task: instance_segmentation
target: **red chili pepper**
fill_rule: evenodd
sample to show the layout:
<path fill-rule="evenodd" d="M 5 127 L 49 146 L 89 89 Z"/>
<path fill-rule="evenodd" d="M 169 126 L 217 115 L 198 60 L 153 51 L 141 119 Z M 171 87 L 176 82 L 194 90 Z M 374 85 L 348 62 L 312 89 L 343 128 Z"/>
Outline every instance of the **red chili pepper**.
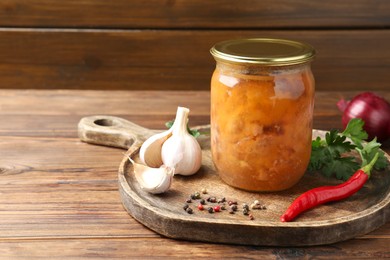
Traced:
<path fill-rule="evenodd" d="M 344 199 L 352 195 L 362 188 L 362 187 L 370 177 L 370 172 L 373 166 L 378 158 L 378 152 L 374 157 L 371 162 L 364 167 L 358 170 L 345 182 L 339 185 L 333 186 L 324 186 L 312 189 L 304 193 L 297 198 L 293 202 L 280 219 L 283 222 L 287 222 L 293 220 L 296 216 L 305 211 L 319 205 L 332 201 L 336 201 Z"/>

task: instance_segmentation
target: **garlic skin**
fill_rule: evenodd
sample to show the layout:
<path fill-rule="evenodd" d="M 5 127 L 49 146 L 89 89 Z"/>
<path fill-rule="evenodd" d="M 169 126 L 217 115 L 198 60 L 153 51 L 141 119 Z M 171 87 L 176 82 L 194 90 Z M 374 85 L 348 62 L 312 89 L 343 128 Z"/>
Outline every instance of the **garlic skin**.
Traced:
<path fill-rule="evenodd" d="M 176 169 L 163 165 L 159 168 L 152 168 L 141 164 L 135 163 L 129 156 L 129 159 L 133 166 L 133 169 L 136 179 L 140 185 L 143 190 L 153 194 L 158 194 L 166 192 L 170 187 L 172 183 L 173 177 Z"/>
<path fill-rule="evenodd" d="M 158 134 L 156 134 L 148 138 L 142 145 L 139 153 L 141 162 L 150 167 L 156 168 L 160 167 L 163 163 L 161 156 L 161 149 L 163 144 L 172 134 L 172 128 L 168 130 Z"/>
<path fill-rule="evenodd" d="M 163 143 L 161 151 L 161 156 L 163 164 L 167 166 L 175 169 L 175 174 L 186 175 L 191 175 L 195 173 L 200 169 L 202 161 L 202 154 L 200 145 L 194 137 L 188 133 L 187 129 L 187 125 L 189 110 L 188 108 L 178 107 L 176 116 L 175 121 L 172 127 L 172 135 Z"/>

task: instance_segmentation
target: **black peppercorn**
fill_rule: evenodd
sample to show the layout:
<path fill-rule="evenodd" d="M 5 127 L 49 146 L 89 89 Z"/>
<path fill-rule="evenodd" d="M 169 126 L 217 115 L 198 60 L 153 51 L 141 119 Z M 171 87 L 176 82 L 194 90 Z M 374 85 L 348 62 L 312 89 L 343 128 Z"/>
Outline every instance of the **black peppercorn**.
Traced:
<path fill-rule="evenodd" d="M 193 212 L 192 208 L 188 207 L 186 210 L 186 211 L 188 214 L 192 214 Z"/>
<path fill-rule="evenodd" d="M 208 210 L 209 213 L 213 213 L 214 211 L 213 207 L 209 207 Z"/>
<path fill-rule="evenodd" d="M 200 204 L 205 205 L 206 203 L 204 199 L 201 199 L 200 202 Z"/>
<path fill-rule="evenodd" d="M 184 210 L 188 210 L 186 209 L 190 206 L 187 204 L 186 203 L 183 207 Z"/>
<path fill-rule="evenodd" d="M 228 201 L 228 204 L 229 206 L 233 205 L 237 205 L 238 204 L 237 201 L 230 201 L 232 200 Z"/>
<path fill-rule="evenodd" d="M 222 197 L 219 201 L 218 199 L 218 203 L 222 203 L 226 202 L 226 198 L 224 197 Z"/>
<path fill-rule="evenodd" d="M 194 195 L 195 199 L 200 199 L 200 193 L 199 192 L 195 192 Z"/>
<path fill-rule="evenodd" d="M 186 200 L 186 203 L 191 203 L 192 201 L 190 198 Z"/>

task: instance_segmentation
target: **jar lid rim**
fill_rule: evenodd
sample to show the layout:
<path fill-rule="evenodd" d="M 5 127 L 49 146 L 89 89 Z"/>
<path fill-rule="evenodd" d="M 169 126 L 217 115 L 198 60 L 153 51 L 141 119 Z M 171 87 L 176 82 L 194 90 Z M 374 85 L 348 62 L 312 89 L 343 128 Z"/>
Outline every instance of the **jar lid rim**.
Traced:
<path fill-rule="evenodd" d="M 315 57 L 316 51 L 311 45 L 301 42 L 283 39 L 261 38 L 248 38 L 246 39 L 236 39 L 219 42 L 214 45 L 210 50 L 210 52 L 216 60 L 220 60 L 235 63 L 245 63 L 269 66 L 294 65 L 309 62 Z"/>

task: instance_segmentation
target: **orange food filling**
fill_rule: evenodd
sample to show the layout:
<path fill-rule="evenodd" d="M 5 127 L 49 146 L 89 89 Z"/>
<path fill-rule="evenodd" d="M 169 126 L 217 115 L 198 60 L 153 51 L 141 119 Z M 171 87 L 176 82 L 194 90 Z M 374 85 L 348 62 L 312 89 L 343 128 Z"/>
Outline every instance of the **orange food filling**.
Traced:
<path fill-rule="evenodd" d="M 314 79 L 309 65 L 292 66 L 255 73 L 242 66 L 234 67 L 218 63 L 211 82 L 211 143 L 213 160 L 221 178 L 227 183 L 232 186 L 251 191 L 277 191 L 289 188 L 298 182 L 305 172 L 310 158 L 312 133 L 312 117 L 314 101 Z"/>

